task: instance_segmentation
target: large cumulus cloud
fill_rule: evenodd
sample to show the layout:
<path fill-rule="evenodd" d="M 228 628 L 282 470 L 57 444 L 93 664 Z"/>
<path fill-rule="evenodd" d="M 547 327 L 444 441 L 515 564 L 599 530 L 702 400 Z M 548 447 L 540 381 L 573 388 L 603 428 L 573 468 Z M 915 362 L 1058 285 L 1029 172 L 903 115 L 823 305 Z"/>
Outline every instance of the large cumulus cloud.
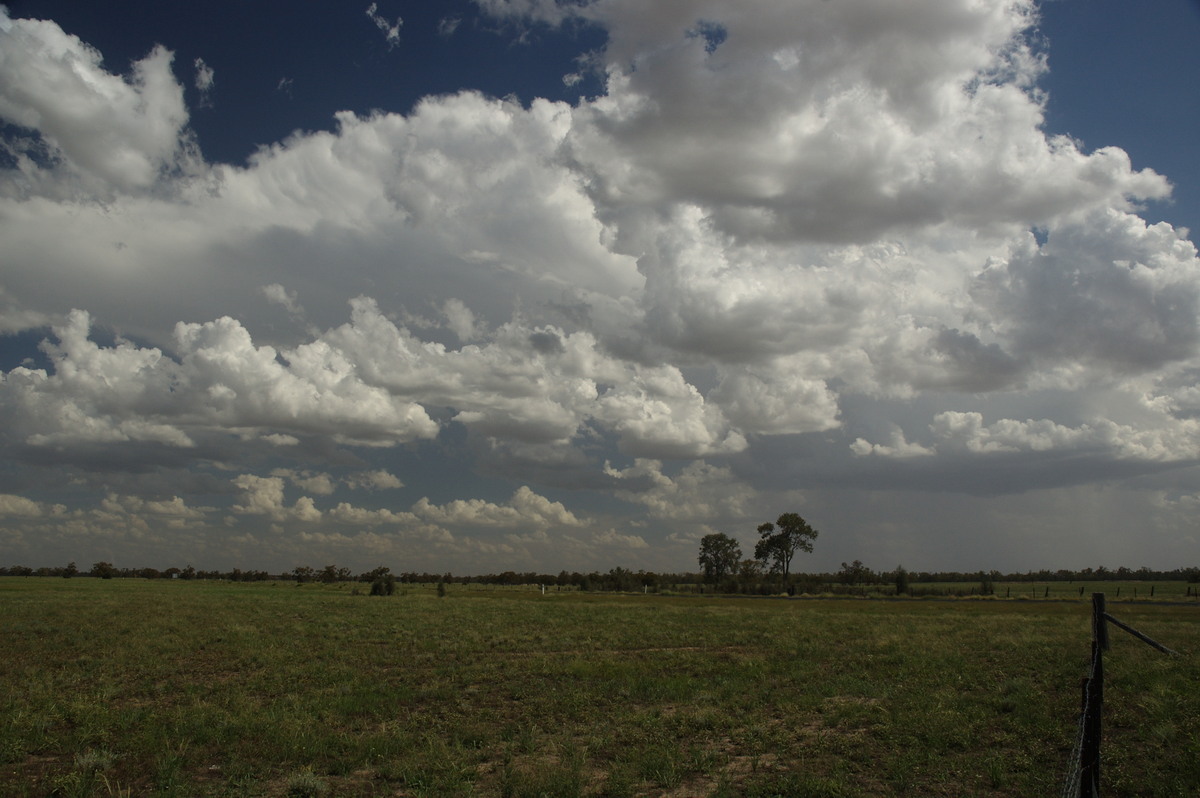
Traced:
<path fill-rule="evenodd" d="M 104 69 L 100 52 L 50 21 L 12 20 L 0 9 L 0 117 L 34 135 L 9 137 L 4 147 L 16 161 L 16 173 L 0 187 L 5 194 L 47 193 L 69 199 L 73 192 L 107 194 L 111 191 L 140 191 L 154 186 L 165 173 L 176 172 L 194 157 L 186 130 L 189 115 L 184 103 L 182 88 L 171 71 L 172 52 L 158 45 L 133 65 L 128 77 L 112 75 Z"/>
<path fill-rule="evenodd" d="M 1166 183 L 1151 171 L 1133 171 L 1124 153 L 1114 147 L 1085 156 L 1070 139 L 1044 135 L 1040 99 L 1032 85 L 1044 64 L 1022 37 L 1036 17 L 1032 3 L 923 0 L 897 8 L 888 3 L 758 2 L 734 3 L 695 0 L 663 6 L 630 1 L 588 4 L 575 12 L 605 26 L 610 38 L 602 59 L 608 79 L 608 94 L 578 111 L 588 122 L 573 129 L 576 154 L 596 184 L 595 195 L 617 211 L 684 201 L 705 207 L 716 226 L 739 235 L 789 240 L 872 241 L 894 229 L 950 223 L 986 228 L 1008 223 L 1041 224 L 1059 216 L 1165 193 Z"/>
<path fill-rule="evenodd" d="M 397 398 L 356 378 L 352 364 L 318 341 L 281 354 L 270 347 L 255 347 L 244 327 L 227 317 L 202 324 L 178 324 L 175 334 L 178 362 L 158 350 L 121 342 L 112 347 L 101 347 L 90 339 L 88 314 L 77 310 L 55 331 L 57 342 L 45 342 L 44 349 L 53 362 L 53 373 L 21 367 L 5 374 L 1 396 L 10 424 L 6 434 L 29 445 L 68 449 L 75 445 L 109 441 L 142 441 L 177 447 L 193 447 L 197 436 L 213 431 L 234 431 L 244 434 L 325 434 L 346 442 L 387 444 L 436 435 L 437 427 L 420 406 Z"/>

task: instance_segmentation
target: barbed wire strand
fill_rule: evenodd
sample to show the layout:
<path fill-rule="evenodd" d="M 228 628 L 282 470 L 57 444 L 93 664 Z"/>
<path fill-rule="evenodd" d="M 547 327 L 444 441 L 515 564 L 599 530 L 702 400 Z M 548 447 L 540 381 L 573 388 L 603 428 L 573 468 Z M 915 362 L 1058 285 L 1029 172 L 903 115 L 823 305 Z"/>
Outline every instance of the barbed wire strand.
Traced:
<path fill-rule="evenodd" d="M 1060 794 L 1061 798 L 1085 798 L 1081 793 L 1081 784 L 1083 768 L 1082 760 L 1084 743 L 1087 731 L 1087 721 L 1091 713 L 1091 702 L 1093 691 L 1086 688 L 1082 691 L 1084 704 L 1078 716 L 1078 728 L 1071 754 L 1067 765 L 1062 788 Z M 1088 680 L 1095 679 L 1095 660 L 1093 659 L 1089 669 Z M 1095 656 L 1100 656 L 1098 651 Z"/>

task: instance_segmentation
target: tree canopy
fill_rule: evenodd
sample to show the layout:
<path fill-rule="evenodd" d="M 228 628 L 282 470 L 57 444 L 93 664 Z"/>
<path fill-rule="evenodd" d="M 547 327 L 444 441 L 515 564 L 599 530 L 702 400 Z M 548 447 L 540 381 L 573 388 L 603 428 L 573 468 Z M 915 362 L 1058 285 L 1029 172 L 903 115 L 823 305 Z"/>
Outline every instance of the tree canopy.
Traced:
<path fill-rule="evenodd" d="M 705 581 L 714 584 L 718 584 L 727 577 L 737 572 L 742 556 L 742 550 L 736 540 L 723 533 L 714 533 L 702 537 L 699 554 L 699 563 L 703 571 Z"/>
<path fill-rule="evenodd" d="M 760 538 L 755 548 L 755 557 L 766 564 L 770 572 L 780 572 L 785 583 L 789 577 L 791 562 L 796 551 L 813 552 L 813 542 L 819 533 L 797 513 L 783 513 L 774 523 L 766 522 L 757 528 Z"/>

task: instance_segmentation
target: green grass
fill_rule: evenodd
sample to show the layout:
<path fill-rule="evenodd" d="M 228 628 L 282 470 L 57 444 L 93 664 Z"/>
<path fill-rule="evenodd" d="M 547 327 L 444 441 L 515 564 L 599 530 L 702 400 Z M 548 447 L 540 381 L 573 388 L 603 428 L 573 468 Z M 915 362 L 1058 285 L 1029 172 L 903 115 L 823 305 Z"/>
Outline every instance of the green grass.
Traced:
<path fill-rule="evenodd" d="M 1056 794 L 1070 748 L 1090 637 L 1090 602 L 866 602 L 606 595 L 525 591 L 399 590 L 392 598 L 352 595 L 353 585 L 4 578 L 0 591 L 0 795 L 326 796 L 1018 796 Z M 1108 611 L 1188 657 L 1166 657 L 1116 629 L 1106 658 L 1105 787 L 1113 795 L 1175 796 L 1194 792 L 1200 773 L 1200 606 L 1113 602 Z"/>

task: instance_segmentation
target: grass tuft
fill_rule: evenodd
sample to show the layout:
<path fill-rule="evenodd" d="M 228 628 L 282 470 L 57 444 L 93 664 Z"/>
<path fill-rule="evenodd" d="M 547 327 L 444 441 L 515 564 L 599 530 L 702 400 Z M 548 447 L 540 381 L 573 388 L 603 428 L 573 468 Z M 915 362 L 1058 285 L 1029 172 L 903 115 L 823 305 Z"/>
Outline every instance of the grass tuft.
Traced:
<path fill-rule="evenodd" d="M 286 794 L 292 798 L 317 798 L 327 793 L 329 789 L 327 784 L 313 773 L 312 769 L 304 769 L 288 776 L 286 783 Z"/>

